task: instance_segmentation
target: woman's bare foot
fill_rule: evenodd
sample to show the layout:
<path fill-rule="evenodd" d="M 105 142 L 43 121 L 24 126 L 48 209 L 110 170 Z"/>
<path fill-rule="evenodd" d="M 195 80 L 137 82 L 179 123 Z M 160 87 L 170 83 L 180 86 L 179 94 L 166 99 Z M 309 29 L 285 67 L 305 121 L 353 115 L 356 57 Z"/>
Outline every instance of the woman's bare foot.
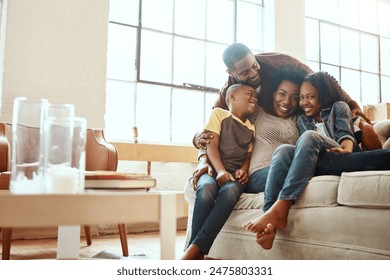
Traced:
<path fill-rule="evenodd" d="M 256 233 L 260 233 L 266 229 L 268 224 L 272 224 L 274 228 L 281 229 L 285 228 L 287 224 L 287 219 L 289 210 L 293 204 L 293 201 L 287 200 L 277 200 L 273 206 L 265 213 L 256 219 L 250 222 L 243 224 L 242 227 L 249 231 Z"/>
<path fill-rule="evenodd" d="M 276 231 L 273 225 L 269 223 L 266 228 L 262 231 L 256 234 L 256 242 L 264 249 L 268 250 L 272 248 L 274 239 L 275 239 Z"/>
<path fill-rule="evenodd" d="M 193 244 L 191 244 L 187 249 L 181 259 L 182 260 L 202 260 L 204 259 L 204 255 L 201 251 L 197 245 Z"/>

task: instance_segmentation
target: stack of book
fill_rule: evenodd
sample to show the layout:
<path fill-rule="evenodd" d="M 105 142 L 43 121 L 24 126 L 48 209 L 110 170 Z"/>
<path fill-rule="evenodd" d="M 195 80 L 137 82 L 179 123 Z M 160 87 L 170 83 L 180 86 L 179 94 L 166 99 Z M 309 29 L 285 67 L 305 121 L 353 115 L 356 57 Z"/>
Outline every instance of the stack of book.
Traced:
<path fill-rule="evenodd" d="M 110 171 L 87 171 L 85 175 L 85 189 L 111 189 L 109 190 L 118 189 L 123 189 L 121 190 L 130 189 L 136 189 L 134 190 L 144 189 L 148 190 L 156 186 L 156 180 L 149 175 L 136 173 L 129 173 Z"/>

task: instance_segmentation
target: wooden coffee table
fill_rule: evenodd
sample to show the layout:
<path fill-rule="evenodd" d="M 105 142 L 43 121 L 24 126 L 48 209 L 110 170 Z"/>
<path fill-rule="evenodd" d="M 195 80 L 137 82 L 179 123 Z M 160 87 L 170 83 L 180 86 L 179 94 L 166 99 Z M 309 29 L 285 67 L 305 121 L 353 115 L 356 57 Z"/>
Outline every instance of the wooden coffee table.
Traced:
<path fill-rule="evenodd" d="M 114 191 L 86 191 L 82 194 L 56 195 L 11 195 L 8 190 L 0 190 L 0 227 L 34 227 L 59 226 L 57 246 L 57 259 L 78 259 L 80 244 L 80 225 L 89 224 L 121 223 L 154 222 L 160 222 L 161 259 L 175 259 L 176 219 L 176 192 Z"/>

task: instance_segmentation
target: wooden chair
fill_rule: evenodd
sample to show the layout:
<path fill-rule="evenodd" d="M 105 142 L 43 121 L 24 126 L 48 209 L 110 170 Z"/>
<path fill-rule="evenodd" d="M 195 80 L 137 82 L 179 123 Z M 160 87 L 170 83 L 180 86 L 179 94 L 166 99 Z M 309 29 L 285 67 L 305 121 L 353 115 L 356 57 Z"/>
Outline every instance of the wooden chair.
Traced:
<path fill-rule="evenodd" d="M 86 171 L 104 170 L 113 171 L 117 170 L 118 160 L 118 152 L 114 145 L 107 142 L 102 129 L 88 129 L 87 132 L 86 155 Z M 11 124 L 4 123 L 0 122 L 0 189 L 9 189 L 11 152 L 10 150 L 11 144 Z M 12 232 L 12 228 L 0 228 L 0 232 L 2 232 L 2 259 L 7 261 L 10 257 L 10 255 Z M 125 224 L 118 224 L 119 233 L 121 242 L 122 251 L 124 256 L 128 256 L 128 245 Z M 90 225 L 84 225 L 84 229 L 86 237 L 87 244 L 90 245 L 92 244 Z"/>

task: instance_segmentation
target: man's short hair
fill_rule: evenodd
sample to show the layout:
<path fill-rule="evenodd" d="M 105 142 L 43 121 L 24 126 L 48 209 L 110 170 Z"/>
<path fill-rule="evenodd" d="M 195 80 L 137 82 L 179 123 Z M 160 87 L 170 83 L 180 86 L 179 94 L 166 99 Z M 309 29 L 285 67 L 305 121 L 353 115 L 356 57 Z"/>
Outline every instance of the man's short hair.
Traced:
<path fill-rule="evenodd" d="M 249 53 L 251 53 L 251 50 L 245 45 L 241 43 L 233 43 L 227 47 L 223 53 L 223 60 L 226 66 L 229 70 L 233 70 L 234 68 L 234 64 L 243 58 Z"/>

